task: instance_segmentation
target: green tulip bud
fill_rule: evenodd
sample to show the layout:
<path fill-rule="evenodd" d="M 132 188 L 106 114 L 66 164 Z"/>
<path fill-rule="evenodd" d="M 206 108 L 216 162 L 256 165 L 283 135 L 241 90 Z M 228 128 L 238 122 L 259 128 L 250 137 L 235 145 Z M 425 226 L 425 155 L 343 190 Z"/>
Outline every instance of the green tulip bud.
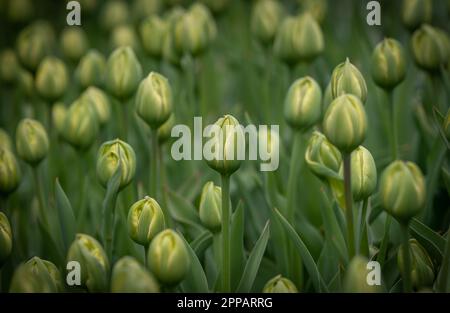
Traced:
<path fill-rule="evenodd" d="M 391 163 L 383 172 L 380 181 L 380 193 L 383 207 L 386 211 L 397 219 L 402 222 L 406 222 L 421 212 L 424 207 L 426 196 L 426 191 L 424 178 L 422 173 L 418 166 L 412 162 L 406 162 L 398 160 Z"/>
<path fill-rule="evenodd" d="M 40 96 L 48 101 L 52 102 L 63 96 L 63 95 L 67 88 L 69 80 L 68 73 L 66 67 L 62 61 L 54 57 L 46 57 L 41 63 L 38 68 L 36 76 L 36 89 Z"/>
<path fill-rule="evenodd" d="M 111 31 L 115 27 L 119 25 L 127 23 L 130 17 L 130 14 L 128 6 L 125 1 L 117 0 L 108 1 L 104 4 L 100 13 L 100 24 L 105 31 Z"/>
<path fill-rule="evenodd" d="M 25 22 L 29 20 L 33 17 L 34 14 L 33 1 L 27 0 L 16 0 L 14 1 L 8 1 L 7 15 L 10 21 L 18 23 Z"/>
<path fill-rule="evenodd" d="M 52 262 L 35 257 L 34 257 L 17 268 L 13 275 L 10 287 L 10 292 L 15 293 L 48 293 L 63 292 L 63 283 L 60 272 Z"/>
<path fill-rule="evenodd" d="M 46 156 L 48 152 L 49 148 L 49 141 L 46 130 L 40 122 L 32 119 L 27 118 L 20 121 L 17 128 L 16 135 L 16 145 L 18 156 L 26 162 L 33 166 L 37 166 Z"/>
<path fill-rule="evenodd" d="M 132 12 L 133 20 L 137 22 L 139 22 L 152 15 L 157 14 L 160 12 L 162 5 L 161 0 L 135 0 L 132 7 Z"/>
<path fill-rule="evenodd" d="M 200 199 L 199 209 L 199 213 L 200 219 L 203 225 L 211 231 L 216 232 L 220 231 L 221 227 L 221 198 L 222 192 L 220 186 L 215 186 L 213 182 L 209 181 L 203 187 Z"/>
<path fill-rule="evenodd" d="M 61 40 L 60 44 L 63 53 L 66 58 L 74 62 L 78 62 L 88 50 L 89 46 L 88 40 L 83 28 L 71 26 L 64 29 L 61 35 Z"/>
<path fill-rule="evenodd" d="M 344 288 L 345 292 L 354 293 L 374 293 L 382 291 L 379 285 L 369 285 L 367 282 L 367 277 L 371 269 L 368 269 L 367 266 L 369 260 L 365 257 L 357 255 L 358 256 L 353 257 L 347 268 L 344 279 Z"/>
<path fill-rule="evenodd" d="M 375 83 L 379 86 L 386 89 L 392 89 L 404 80 L 406 73 L 406 57 L 401 43 L 394 39 L 386 38 L 376 46 L 372 55 L 372 77 Z"/>
<path fill-rule="evenodd" d="M 212 154 L 211 158 L 206 158 L 208 164 L 211 168 L 224 175 L 230 175 L 239 169 L 243 158 L 241 157 L 239 152 L 245 151 L 245 138 L 243 130 L 238 120 L 231 115 L 225 115 L 217 120 L 212 128 L 213 134 L 212 138 L 205 144 L 208 145 Z"/>
<path fill-rule="evenodd" d="M 176 66 L 179 66 L 181 57 L 178 52 L 175 48 L 174 35 L 176 23 L 180 20 L 185 13 L 183 9 L 179 7 L 174 7 L 176 8 L 172 9 L 166 17 L 167 25 L 167 30 L 164 35 L 163 38 L 162 55 L 164 60 L 165 60 Z"/>
<path fill-rule="evenodd" d="M 157 131 L 158 142 L 161 144 L 165 143 L 167 140 L 171 138 L 171 131 L 173 127 L 174 125 L 175 127 L 175 117 L 172 113 L 165 123 L 159 127 Z"/>
<path fill-rule="evenodd" d="M 446 137 L 450 142 L 450 108 L 447 112 L 443 125 L 443 129 Z"/>
<path fill-rule="evenodd" d="M 22 69 L 20 69 L 17 75 L 17 78 L 19 86 L 20 91 L 24 94 L 29 98 L 33 97 L 34 91 L 34 80 L 32 74 L 26 70 Z"/>
<path fill-rule="evenodd" d="M 256 2 L 253 7 L 251 18 L 251 31 L 261 43 L 268 44 L 272 42 L 280 24 L 282 20 L 284 13 L 283 8 L 279 2 L 274 0 L 262 0 Z"/>
<path fill-rule="evenodd" d="M 210 42 L 214 40 L 216 38 L 217 34 L 217 27 L 214 18 L 211 13 L 209 9 L 204 5 L 200 3 L 195 2 L 191 6 L 189 10 L 192 15 L 203 24 L 206 29 L 208 36 Z"/>
<path fill-rule="evenodd" d="M 418 243 L 416 239 L 409 239 L 410 247 L 410 251 L 409 249 L 411 264 L 411 271 L 410 273 L 412 286 L 417 289 L 421 287 L 431 287 L 434 281 L 435 276 L 433 263 L 431 259 L 424 248 Z M 404 245 L 400 245 L 397 256 L 397 261 L 398 267 L 403 277 L 405 274 L 405 253 L 406 253 Z"/>
<path fill-rule="evenodd" d="M 132 240 L 141 245 L 148 246 L 154 237 L 165 228 L 165 221 L 163 212 L 156 200 L 147 196 L 145 198 L 134 203 L 131 207 L 128 213 L 128 219 L 127 223 L 128 227 L 128 232 Z"/>
<path fill-rule="evenodd" d="M 56 102 L 52 107 L 52 122 L 57 132 L 61 135 L 63 134 L 63 130 L 65 126 L 65 120 L 67 115 L 67 111 L 68 111 L 64 103 L 60 102 Z"/>
<path fill-rule="evenodd" d="M 293 282 L 286 278 L 281 276 L 282 275 L 277 275 L 266 283 L 263 289 L 263 293 L 298 293 L 298 290 Z"/>
<path fill-rule="evenodd" d="M 184 241 L 176 232 L 170 229 L 166 229 L 158 234 L 152 241 L 150 245 L 147 258 L 149 268 L 153 274 L 157 277 L 159 281 L 167 285 L 172 286 L 176 285 L 184 279 L 190 268 L 190 257 Z"/>
<path fill-rule="evenodd" d="M 341 153 L 339 151 L 336 147 L 332 145 L 322 133 L 315 131 L 312 135 L 309 141 L 305 154 L 305 159 L 306 163 L 311 171 L 318 177 L 322 179 L 333 178 L 339 179 L 341 178 L 339 173 L 342 161 Z"/>
<path fill-rule="evenodd" d="M 136 107 L 137 113 L 152 129 L 156 129 L 162 125 L 169 118 L 172 111 L 172 93 L 170 85 L 167 79 L 159 73 L 151 72 L 140 84 L 137 92 L 136 101 Z"/>
<path fill-rule="evenodd" d="M 111 94 L 120 99 L 127 99 L 134 94 L 142 77 L 142 68 L 132 48 L 128 47 L 119 47 L 110 56 L 107 62 L 106 73 L 105 77 L 107 89 Z"/>
<path fill-rule="evenodd" d="M 360 201 L 366 199 L 373 194 L 376 188 L 377 182 L 377 172 L 375 162 L 370 152 L 364 146 L 360 146 L 352 152 L 351 161 L 351 186 L 353 197 L 355 201 Z"/>
<path fill-rule="evenodd" d="M 305 11 L 311 14 L 311 15 L 318 23 L 322 23 L 324 20 L 326 16 L 327 12 L 327 1 L 325 0 L 299 0 L 300 7 L 302 11 Z"/>
<path fill-rule="evenodd" d="M 138 50 L 138 39 L 133 27 L 132 27 L 128 25 L 119 25 L 112 30 L 110 42 L 111 42 L 111 46 L 114 48 L 124 47 L 128 46 L 135 50 Z"/>
<path fill-rule="evenodd" d="M 340 96 L 344 94 L 352 94 L 356 96 L 360 99 L 362 103 L 365 103 L 367 96 L 367 87 L 364 78 L 360 72 L 347 58 L 346 61 L 338 65 L 333 71 L 331 78 L 331 89 L 333 100 Z"/>
<path fill-rule="evenodd" d="M 19 71 L 19 64 L 16 55 L 12 49 L 6 49 L 8 50 L 3 50 L 0 54 L 0 80 L 5 83 L 13 83 L 16 79 L 17 72 Z"/>
<path fill-rule="evenodd" d="M 318 122 L 321 116 L 322 94 L 320 87 L 314 79 L 308 76 L 296 80 L 290 87 L 285 100 L 284 107 L 284 115 L 288 123 L 293 129 L 306 130 L 308 129 Z"/>
<path fill-rule="evenodd" d="M 16 45 L 17 47 L 17 52 L 19 59 L 24 66 L 29 70 L 34 71 L 48 53 L 51 47 L 52 29 L 49 34 L 44 33 L 48 30 L 48 26 L 42 22 L 35 22 L 22 30 L 19 34 Z"/>
<path fill-rule="evenodd" d="M 85 98 L 81 97 L 72 104 L 66 114 L 62 131 L 62 135 L 65 140 L 74 147 L 82 151 L 86 150 L 90 147 L 97 137 L 99 129 L 99 122 L 93 105 Z"/>
<path fill-rule="evenodd" d="M 10 137 L 6 131 L 0 128 L 0 148 L 3 148 L 11 150 L 13 149 L 12 142 Z"/>
<path fill-rule="evenodd" d="M 323 52 L 324 48 L 324 41 L 322 31 L 319 25 L 309 13 L 305 13 L 297 17 L 289 17 L 284 20 L 280 26 L 275 37 L 274 48 L 275 54 L 284 61 L 290 64 L 295 64 L 301 61 L 311 62 L 315 58 Z"/>
<path fill-rule="evenodd" d="M 86 89 L 83 93 L 81 97 L 84 100 L 90 102 L 96 114 L 98 121 L 100 125 L 104 125 L 110 119 L 111 113 L 110 102 L 107 94 L 100 89 L 92 86 Z"/>
<path fill-rule="evenodd" d="M 80 272 L 81 284 L 87 288 L 91 292 L 103 292 L 107 290 L 108 286 L 108 280 L 109 264 L 108 259 L 103 248 L 97 240 L 90 236 L 85 234 L 77 234 L 75 239 L 69 249 L 67 257 L 67 262 L 75 261 L 80 264 Z"/>
<path fill-rule="evenodd" d="M 20 182 L 21 177 L 21 173 L 20 168 L 15 157 L 10 149 L 5 146 L 0 146 L 0 194 L 6 195 L 14 191 L 18 186 Z"/>
<path fill-rule="evenodd" d="M 167 22 L 163 20 L 163 19 L 156 15 L 151 15 L 146 18 L 141 24 L 139 28 L 139 32 L 142 45 L 146 53 L 151 56 L 157 58 L 162 58 L 162 50 L 164 38 L 168 28 Z"/>
<path fill-rule="evenodd" d="M 427 71 L 438 71 L 441 65 L 445 64 L 449 60 L 450 48 L 450 41 L 447 34 L 441 30 L 425 24 L 420 29 L 416 30 L 412 36 L 412 50 L 415 61 L 418 66 Z"/>
<path fill-rule="evenodd" d="M 103 84 L 106 65 L 106 61 L 103 55 L 96 50 L 90 50 L 83 56 L 77 68 L 77 77 L 80 84 L 84 89 L 90 86 L 100 86 Z"/>
<path fill-rule="evenodd" d="M 97 161 L 97 175 L 101 184 L 106 188 L 108 182 L 120 165 L 121 171 L 121 176 L 120 189 L 122 189 L 128 185 L 134 177 L 136 166 L 136 157 L 133 148 L 125 142 L 118 139 L 105 142 L 99 149 Z"/>
<path fill-rule="evenodd" d="M 430 21 L 432 16 L 432 0 L 403 0 L 402 13 L 402 22 L 408 29 L 413 30 L 417 29 L 421 24 L 426 23 Z"/>
<path fill-rule="evenodd" d="M 0 268 L 4 261 L 8 258 L 11 253 L 12 249 L 12 233 L 9 221 L 6 215 L 2 212 L 0 212 Z M 0 152 L 1 154 L 1 149 Z"/>
<path fill-rule="evenodd" d="M 359 146 L 365 139 L 367 128 L 367 119 L 365 110 L 359 98 L 353 95 L 345 94 L 338 97 L 331 103 L 324 116 L 323 125 L 324 132 L 329 141 L 343 153 L 349 153 Z"/>
<path fill-rule="evenodd" d="M 116 293 L 159 293 L 159 284 L 150 272 L 143 267 L 137 260 L 132 257 L 126 256 L 118 260 L 113 269 L 111 280 L 111 292 Z"/>

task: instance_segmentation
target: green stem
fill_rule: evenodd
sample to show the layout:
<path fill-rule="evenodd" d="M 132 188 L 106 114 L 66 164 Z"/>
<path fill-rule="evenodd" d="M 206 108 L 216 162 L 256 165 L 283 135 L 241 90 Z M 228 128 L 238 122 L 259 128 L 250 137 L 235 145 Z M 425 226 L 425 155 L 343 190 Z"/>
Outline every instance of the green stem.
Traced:
<path fill-rule="evenodd" d="M 407 224 L 401 224 L 402 241 L 404 250 L 404 264 L 403 283 L 403 287 L 405 292 L 412 292 L 411 279 L 411 256 L 410 252 L 409 233 L 409 225 Z"/>
<path fill-rule="evenodd" d="M 367 217 L 366 219 L 367 210 L 369 199 L 367 198 L 363 200 L 363 202 L 361 214 L 361 225 L 362 225 L 361 229 L 360 238 L 360 243 L 359 247 L 360 254 L 362 254 L 368 257 L 369 257 L 369 246 L 368 242 L 367 223 Z"/>
<path fill-rule="evenodd" d="M 230 216 L 229 197 L 230 179 L 229 175 L 222 174 L 221 178 L 222 182 L 221 191 L 222 189 L 222 238 L 223 242 L 222 247 L 222 286 L 223 292 L 230 292 L 230 228 Z"/>
<path fill-rule="evenodd" d="M 345 154 L 343 158 L 344 168 L 344 179 L 345 199 L 346 209 L 345 207 L 346 222 L 347 230 L 348 246 L 349 260 L 351 260 L 355 254 L 355 245 L 353 215 L 352 205 L 353 203 L 351 187 L 351 154 Z"/>
<path fill-rule="evenodd" d="M 167 180 L 165 170 L 165 166 L 164 161 L 162 155 L 162 149 L 161 145 L 158 149 L 158 159 L 160 167 L 160 193 L 162 204 L 162 209 L 169 228 L 173 228 L 175 224 L 174 223 L 173 219 L 168 206 L 167 191 L 168 186 L 167 185 Z"/>
<path fill-rule="evenodd" d="M 157 153 L 158 147 L 157 129 L 151 131 L 151 140 L 152 140 L 151 144 L 152 154 L 154 155 L 150 155 L 151 164 L 150 181 L 150 196 L 156 199 L 158 198 L 157 195 L 157 183 L 158 177 L 157 179 L 158 174 L 157 171 L 158 171 L 157 167 L 158 151 Z"/>
<path fill-rule="evenodd" d="M 388 98 L 387 104 L 389 113 L 390 127 L 388 133 L 390 133 L 390 139 L 392 158 L 393 161 L 398 159 L 399 154 L 398 149 L 398 136 L 397 131 L 396 114 L 395 105 L 393 99 L 393 90 L 388 90 L 387 92 L 386 90 L 387 100 Z"/>
<path fill-rule="evenodd" d="M 287 193 L 286 197 L 287 201 L 286 217 L 291 224 L 294 225 L 295 209 L 295 198 L 297 187 L 297 178 L 299 174 L 302 157 L 301 153 L 302 139 L 302 132 L 296 131 L 294 135 L 294 140 L 292 153 L 290 163 L 290 171 L 288 180 Z"/>
<path fill-rule="evenodd" d="M 392 220 L 392 218 L 388 213 L 386 217 L 385 224 L 384 233 L 380 248 L 377 257 L 377 261 L 380 263 L 381 267 L 384 263 L 387 251 L 387 249 L 389 241 L 390 233 L 390 227 Z"/>
<path fill-rule="evenodd" d="M 38 166 L 34 166 L 33 168 L 32 166 L 33 177 L 39 204 L 40 216 L 42 222 L 45 227 L 48 227 L 48 221 L 46 213 L 44 195 L 38 169 Z"/>

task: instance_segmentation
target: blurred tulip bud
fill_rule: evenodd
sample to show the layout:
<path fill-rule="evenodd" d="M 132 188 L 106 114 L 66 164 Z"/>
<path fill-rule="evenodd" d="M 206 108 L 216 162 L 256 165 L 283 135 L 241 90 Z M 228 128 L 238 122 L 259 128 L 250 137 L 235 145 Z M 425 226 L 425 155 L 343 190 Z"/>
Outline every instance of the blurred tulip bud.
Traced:
<path fill-rule="evenodd" d="M 284 104 L 284 116 L 288 123 L 292 128 L 305 131 L 318 122 L 321 116 L 322 94 L 320 87 L 314 79 L 308 76 L 295 80 L 289 89 Z"/>
<path fill-rule="evenodd" d="M 139 30 L 140 37 L 142 45 L 146 53 L 151 56 L 157 58 L 162 58 L 162 49 L 163 45 L 164 37 L 167 31 L 168 27 L 167 23 L 163 19 L 156 15 L 152 15 L 145 18 L 140 25 Z"/>
<path fill-rule="evenodd" d="M 52 102 L 63 96 L 67 88 L 69 80 L 68 73 L 65 64 L 60 60 L 54 57 L 46 57 L 41 63 L 38 68 L 36 75 L 36 89 L 40 96 L 46 100 Z"/>
<path fill-rule="evenodd" d="M 410 273 L 412 286 L 417 289 L 421 287 L 431 287 L 433 284 L 435 276 L 434 271 L 434 267 L 433 263 L 431 259 L 424 248 L 420 245 L 416 239 L 409 239 L 410 247 L 410 251 L 409 249 L 411 264 L 411 271 Z M 399 270 L 402 274 L 403 277 L 405 269 L 405 249 L 403 244 L 399 248 L 397 256 L 397 262 Z"/>
<path fill-rule="evenodd" d="M 13 1 L 8 1 L 7 15 L 10 21 L 17 23 L 21 23 L 25 22 L 29 20 L 33 17 L 34 13 L 33 1 L 29 0 L 17 0 Z"/>
<path fill-rule="evenodd" d="M 426 23 L 430 21 L 432 17 L 432 0 L 403 0 L 402 13 L 402 21 L 405 26 L 410 30 L 414 30 L 418 28 L 421 24 Z"/>
<path fill-rule="evenodd" d="M 115 27 L 122 24 L 126 24 L 130 18 L 130 14 L 128 6 L 126 2 L 121 0 L 113 0 L 104 2 L 103 6 L 100 13 L 100 24 L 105 31 L 111 31 Z"/>
<path fill-rule="evenodd" d="M 297 293 L 298 291 L 294 283 L 288 279 L 279 275 L 277 275 L 266 283 L 263 289 L 263 293 Z"/>
<path fill-rule="evenodd" d="M 159 13 L 162 7 L 162 0 L 135 0 L 133 3 L 132 10 L 132 14 L 133 20 L 139 23 L 140 22 L 149 16 Z"/>
<path fill-rule="evenodd" d="M 111 280 L 111 292 L 116 293 L 157 293 L 160 291 L 158 282 L 149 271 L 142 266 L 137 260 L 129 256 L 125 256 L 117 261 L 113 268 Z"/>
<path fill-rule="evenodd" d="M 333 100 L 340 96 L 344 94 L 352 94 L 356 96 L 360 99 L 362 103 L 365 103 L 367 96 L 367 88 L 366 83 L 364 78 L 360 72 L 347 58 L 346 61 L 338 65 L 333 71 L 331 78 L 331 89 Z"/>
<path fill-rule="evenodd" d="M 2 82 L 10 84 L 15 82 L 16 81 L 17 71 L 18 73 L 20 67 L 15 53 L 12 49 L 5 49 L 7 50 L 3 50 L 0 54 L 0 79 Z"/>
<path fill-rule="evenodd" d="M 110 56 L 107 62 L 106 73 L 105 77 L 108 90 L 111 94 L 120 99 L 127 99 L 134 94 L 142 77 L 142 68 L 132 48 L 128 47 L 119 47 Z"/>
<path fill-rule="evenodd" d="M 165 222 L 164 215 L 159 205 L 155 199 L 146 196 L 145 198 L 134 203 L 131 207 L 128 213 L 128 219 L 127 223 L 128 227 L 128 232 L 132 240 L 141 245 L 148 246 L 154 237 L 165 228 Z"/>
<path fill-rule="evenodd" d="M 60 102 L 56 102 L 52 107 L 52 122 L 55 128 L 59 135 L 63 135 L 63 130 L 65 126 L 65 121 L 67 113 L 67 109 L 64 103 Z"/>
<path fill-rule="evenodd" d="M 172 112 L 172 93 L 170 85 L 167 79 L 159 73 L 152 72 L 143 80 L 142 80 L 139 86 L 136 97 L 136 109 L 137 113 L 152 129 L 156 129 L 166 122 Z"/>
<path fill-rule="evenodd" d="M 326 136 L 331 143 L 344 153 L 349 153 L 359 146 L 364 141 L 367 130 L 367 119 L 365 110 L 359 98 L 353 95 L 345 94 L 333 100 L 325 114 L 323 122 L 323 129 Z"/>
<path fill-rule="evenodd" d="M 299 0 L 300 8 L 303 11 L 305 11 L 311 14 L 318 23 L 322 23 L 324 20 L 326 16 L 328 8 L 327 5 L 327 0 Z"/>
<path fill-rule="evenodd" d="M 261 43 L 266 44 L 270 44 L 274 39 L 275 35 L 282 20 L 284 13 L 283 7 L 278 1 L 274 0 L 261 0 L 254 3 L 251 18 L 251 31 Z"/>
<path fill-rule="evenodd" d="M 199 209 L 199 213 L 200 219 L 203 225 L 207 228 L 214 233 L 219 232 L 221 228 L 221 194 L 222 194 L 220 186 L 215 186 L 213 182 L 209 181 L 203 187 L 200 199 Z"/>
<path fill-rule="evenodd" d="M 108 287 L 109 263 L 103 248 L 97 240 L 88 235 L 79 233 L 70 247 L 67 256 L 67 262 L 74 261 L 78 262 L 80 264 L 81 284 L 91 292 L 105 292 Z"/>
<path fill-rule="evenodd" d="M 11 253 L 12 249 L 12 233 L 9 221 L 6 215 L 2 212 L 0 212 L 0 268 L 2 267 L 1 266 Z M 0 149 L 0 154 L 1 152 L 1 147 Z M 1 172 L 1 168 L 0 166 L 0 170 Z"/>
<path fill-rule="evenodd" d="M 83 93 L 81 97 L 84 101 L 90 102 L 93 108 L 99 122 L 101 126 L 105 124 L 110 119 L 111 113 L 110 102 L 107 94 L 100 89 L 96 87 L 91 86 L 86 89 Z"/>
<path fill-rule="evenodd" d="M 153 274 L 157 277 L 159 281 L 166 285 L 175 286 L 184 279 L 190 268 L 190 257 L 184 241 L 176 232 L 170 229 L 166 229 L 158 234 L 152 241 L 150 245 L 147 258 L 149 268 Z"/>
<path fill-rule="evenodd" d="M 344 291 L 350 293 L 371 293 L 382 292 L 381 287 L 375 284 L 370 286 L 367 281 L 367 277 L 371 269 L 366 267 L 369 261 L 366 257 L 356 255 L 358 256 L 353 257 L 347 268 L 344 279 Z"/>
<path fill-rule="evenodd" d="M 66 58 L 73 62 L 77 62 L 84 56 L 87 51 L 89 47 L 87 36 L 82 27 L 77 27 L 71 26 L 64 29 L 61 35 L 61 41 L 60 43 L 62 51 L 65 57 Z"/>
<path fill-rule="evenodd" d="M 125 25 L 120 25 L 116 27 L 112 30 L 110 42 L 111 42 L 111 46 L 114 48 L 124 47 L 128 46 L 137 51 L 139 47 L 138 44 L 138 39 L 136 34 L 132 26 L 123 24 Z"/>
<path fill-rule="evenodd" d="M 106 67 L 106 61 L 103 55 L 96 50 L 90 50 L 81 59 L 77 69 L 77 77 L 80 84 L 84 89 L 90 86 L 102 86 L 104 80 L 104 76 Z"/>
<path fill-rule="evenodd" d="M 203 24 L 206 29 L 208 36 L 210 42 L 214 40 L 216 38 L 217 34 L 217 27 L 214 18 L 211 13 L 209 9 L 204 5 L 200 3 L 195 2 L 191 6 L 189 10 L 191 14 Z"/>
<path fill-rule="evenodd" d="M 404 80 L 406 73 L 406 57 L 401 43 L 394 39 L 390 38 L 386 38 L 376 46 L 372 55 L 372 77 L 375 83 L 379 86 L 386 89 L 392 89 L 402 82 Z"/>
<path fill-rule="evenodd" d="M 298 17 L 289 17 L 284 20 L 277 31 L 274 44 L 274 51 L 277 56 L 288 64 L 295 64 L 301 61 L 311 62 L 315 58 L 323 52 L 324 48 L 324 41 L 322 31 L 315 19 L 308 13 L 304 13 Z"/>
<path fill-rule="evenodd" d="M 342 159 L 341 154 L 337 148 L 331 144 L 323 134 L 317 131 L 315 131 L 312 135 L 308 143 L 305 155 L 305 160 L 310 170 L 317 176 L 322 179 L 333 178 L 337 179 L 341 179 L 339 172 L 341 167 Z"/>
<path fill-rule="evenodd" d="M 40 21 L 38 21 L 24 28 L 19 34 L 16 45 L 17 47 L 17 52 L 20 62 L 28 69 L 34 72 L 51 48 L 53 32 L 51 28 L 49 34 L 45 32 L 49 30 L 48 25 Z"/>
<path fill-rule="evenodd" d="M 415 62 L 418 66 L 427 71 L 438 71 L 442 65 L 449 61 L 450 47 L 450 41 L 447 34 L 443 31 L 439 29 L 426 24 L 420 27 L 420 29 L 416 30 L 412 36 L 412 49 Z"/>
<path fill-rule="evenodd" d="M 243 129 L 238 120 L 231 115 L 225 115 L 217 120 L 212 128 L 212 138 L 208 140 L 205 147 L 209 146 L 212 155 L 206 158 L 208 164 L 211 168 L 224 175 L 230 175 L 238 170 L 245 156 L 241 155 L 245 153 L 245 137 Z"/>
<path fill-rule="evenodd" d="M 128 185 L 134 177 L 136 166 L 136 157 L 133 148 L 125 142 L 118 139 L 105 142 L 99 149 L 97 160 L 97 175 L 100 182 L 106 189 L 108 182 L 120 165 L 121 173 L 120 189 L 122 189 Z"/>
<path fill-rule="evenodd" d="M 21 178 L 21 173 L 20 168 L 14 155 L 10 149 L 6 146 L 0 146 L 0 194 L 5 195 L 9 194 L 15 190 L 18 186 L 20 182 Z"/>
<path fill-rule="evenodd" d="M 16 145 L 18 156 L 26 162 L 33 166 L 37 166 L 46 156 L 48 152 L 49 148 L 49 141 L 46 130 L 40 122 L 32 119 L 27 118 L 20 121 L 17 128 L 16 135 Z"/>
<path fill-rule="evenodd" d="M 0 128 L 0 146 L 1 148 L 5 148 L 10 150 L 14 149 L 13 148 L 12 142 L 10 137 L 6 131 Z"/>
<path fill-rule="evenodd" d="M 375 162 L 370 152 L 364 146 L 360 146 L 352 152 L 351 161 L 351 185 L 354 201 L 360 201 L 366 199 L 373 194 L 376 188 L 377 182 L 377 172 Z"/>
<path fill-rule="evenodd" d="M 170 116 L 164 124 L 159 127 L 157 131 L 158 142 L 161 144 L 165 143 L 165 142 L 171 138 L 171 131 L 172 129 L 175 125 L 175 117 L 173 113 Z"/>
<path fill-rule="evenodd" d="M 212 12 L 216 14 L 220 13 L 226 9 L 226 7 L 232 2 L 229 0 L 201 0 L 201 2 L 209 8 Z"/>
<path fill-rule="evenodd" d="M 17 78 L 19 86 L 19 90 L 25 95 L 30 98 L 33 96 L 34 92 L 34 80 L 32 74 L 26 70 L 22 69 L 20 69 L 17 75 Z"/>
<path fill-rule="evenodd" d="M 418 166 L 412 162 L 407 162 L 398 160 L 391 163 L 383 172 L 380 181 L 380 194 L 383 207 L 387 212 L 401 222 L 407 222 L 413 217 L 420 213 L 424 207 L 425 203 L 426 195 L 425 181 L 422 173 Z"/>
<path fill-rule="evenodd" d="M 63 291 L 63 283 L 60 272 L 52 262 L 35 257 L 33 257 L 28 261 L 20 265 L 16 270 L 13 275 L 10 287 L 10 292 L 15 293 L 55 293 Z"/>
<path fill-rule="evenodd" d="M 174 37 L 176 23 L 180 20 L 185 13 L 183 9 L 179 7 L 176 7 L 169 12 L 166 17 L 167 29 L 163 37 L 162 55 L 164 60 L 165 60 L 176 66 L 180 66 L 181 57 L 175 47 Z"/>
<path fill-rule="evenodd" d="M 446 137 L 450 142 L 450 108 L 447 112 L 443 125 L 443 129 Z"/>

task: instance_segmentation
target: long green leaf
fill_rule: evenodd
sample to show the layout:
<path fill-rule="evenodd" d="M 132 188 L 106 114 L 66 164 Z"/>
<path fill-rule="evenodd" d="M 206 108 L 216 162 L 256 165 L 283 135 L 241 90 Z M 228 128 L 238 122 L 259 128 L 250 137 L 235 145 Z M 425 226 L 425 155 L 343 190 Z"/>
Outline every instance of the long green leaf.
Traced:
<path fill-rule="evenodd" d="M 231 242 L 233 246 L 233 252 L 231 255 L 231 287 L 234 291 L 240 280 L 245 262 L 244 237 L 244 214 L 243 205 L 242 201 L 240 201 L 237 208 L 232 217 L 231 232 Z"/>
<path fill-rule="evenodd" d="M 431 256 L 439 262 L 441 261 L 444 254 L 446 240 L 444 238 L 435 232 L 417 219 L 413 218 L 410 225 L 411 232 L 414 238 L 415 238 L 421 243 Z"/>
<path fill-rule="evenodd" d="M 213 235 L 208 231 L 206 230 L 203 232 L 196 238 L 190 243 L 190 245 L 198 257 L 200 258 L 208 247 L 212 244 L 213 240 Z"/>
<path fill-rule="evenodd" d="M 56 205 L 59 217 L 62 236 L 64 247 L 64 251 L 67 252 L 68 248 L 75 238 L 76 230 L 76 222 L 72 207 L 63 189 L 60 184 L 59 179 L 56 179 L 55 195 Z"/>

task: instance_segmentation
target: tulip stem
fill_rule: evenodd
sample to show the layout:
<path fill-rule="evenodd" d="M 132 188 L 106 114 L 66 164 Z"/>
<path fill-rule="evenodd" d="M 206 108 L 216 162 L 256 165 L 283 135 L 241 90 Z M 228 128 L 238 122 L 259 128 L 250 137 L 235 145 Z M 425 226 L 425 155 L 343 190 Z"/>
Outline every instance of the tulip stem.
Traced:
<path fill-rule="evenodd" d="M 388 213 L 386 217 L 385 224 L 384 233 L 380 248 L 377 257 L 377 261 L 381 264 L 379 265 L 383 265 L 385 258 L 389 241 L 390 227 L 392 219 L 392 218 Z"/>
<path fill-rule="evenodd" d="M 390 129 L 390 142 L 391 146 L 392 160 L 394 161 L 398 159 L 399 152 L 398 151 L 398 136 L 397 132 L 396 113 L 393 96 L 394 95 L 393 90 L 387 90 L 386 93 L 388 101 L 387 102 L 388 107 L 390 124 L 391 124 Z"/>
<path fill-rule="evenodd" d="M 344 178 L 345 200 L 346 208 L 345 210 L 348 242 L 348 246 L 349 260 L 351 260 L 355 254 L 354 231 L 353 215 L 352 204 L 353 203 L 351 187 L 351 153 L 347 153 L 343 155 L 344 173 Z"/>
<path fill-rule="evenodd" d="M 369 246 L 368 242 L 367 225 L 367 209 L 369 201 L 369 198 L 365 198 L 363 201 L 361 213 L 361 226 L 362 224 L 361 230 L 359 242 L 360 242 L 359 247 L 359 253 L 369 257 Z"/>
<path fill-rule="evenodd" d="M 158 145 L 157 130 L 155 130 L 151 129 L 151 141 L 152 154 L 154 154 L 150 156 L 151 162 L 150 183 L 150 196 L 156 199 L 158 198 L 157 195 L 157 183 L 158 177 L 157 171 Z"/>
<path fill-rule="evenodd" d="M 42 222 L 44 227 L 48 228 L 48 221 L 47 219 L 45 206 L 44 195 L 41 182 L 40 181 L 38 166 L 34 166 L 32 169 L 34 182 L 39 203 L 40 214 L 41 222 Z"/>
<path fill-rule="evenodd" d="M 160 193 L 161 191 L 162 209 L 163 213 L 166 221 L 169 228 L 173 228 L 174 226 L 174 222 L 170 211 L 168 206 L 167 191 L 167 180 L 165 170 L 165 166 L 162 154 L 162 148 L 160 145 L 158 148 L 158 159 L 160 166 L 160 178 L 161 182 L 160 187 L 161 185 Z"/>
<path fill-rule="evenodd" d="M 407 224 L 401 224 L 401 229 L 402 237 L 404 252 L 404 261 L 405 267 L 404 265 L 403 282 L 403 287 L 405 292 L 412 292 L 411 279 L 411 257 L 410 253 L 409 232 L 409 225 Z"/>
<path fill-rule="evenodd" d="M 223 292 L 230 292 L 230 233 L 229 235 L 230 227 L 230 217 L 229 196 L 230 180 L 230 176 L 225 174 L 221 175 L 222 184 L 221 188 L 222 192 L 222 238 L 223 242 L 222 247 L 222 286 Z"/>

